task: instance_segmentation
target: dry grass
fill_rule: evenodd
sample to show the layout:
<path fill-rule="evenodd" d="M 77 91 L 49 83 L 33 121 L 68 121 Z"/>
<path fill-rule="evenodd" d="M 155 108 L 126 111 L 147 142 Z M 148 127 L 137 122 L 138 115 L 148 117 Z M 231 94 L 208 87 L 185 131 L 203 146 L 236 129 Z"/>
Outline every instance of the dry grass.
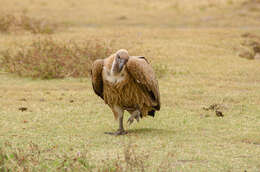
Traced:
<path fill-rule="evenodd" d="M 21 10 L 26 10 L 26 14 L 37 19 L 42 18 L 54 23 L 63 23 L 69 25 L 68 29 L 54 32 L 50 41 L 46 35 L 37 35 L 26 32 L 8 34 L 0 33 L 0 49 L 4 51 L 9 50 L 10 58 L 16 57 L 18 51 L 26 58 L 29 51 L 39 55 L 37 46 L 43 47 L 45 55 L 49 53 L 58 58 L 57 48 L 64 55 L 67 50 L 69 54 L 78 48 L 80 53 L 85 46 L 86 40 L 96 40 L 103 45 L 104 40 L 113 40 L 112 47 L 128 49 L 131 55 L 145 55 L 153 66 L 158 75 L 163 74 L 159 81 L 162 104 L 162 110 L 153 118 L 146 118 L 130 126 L 124 125 L 130 133 L 121 137 L 113 137 L 103 132 L 116 130 L 119 124 L 113 120 L 112 112 L 93 92 L 90 78 L 86 77 L 80 78 L 66 77 L 61 79 L 43 80 L 35 80 L 10 74 L 0 69 L 0 170 L 19 171 L 187 171 L 260 171 L 260 142 L 259 137 L 260 127 L 260 78 L 259 61 L 238 58 L 238 54 L 242 48 L 241 43 L 248 39 L 240 36 L 246 32 L 252 35 L 259 35 L 259 11 L 242 6 L 244 1 L 209 0 L 195 1 L 187 0 L 181 1 L 155 0 L 131 1 L 105 0 L 69 1 L 58 0 L 48 1 L 40 0 L 36 1 L 26 0 L 2 0 L 0 9 L 14 15 Z M 50 52 L 44 43 L 49 41 L 54 50 Z M 225 117 L 218 117 L 215 111 L 221 111 Z M 126 112 L 124 119 L 126 123 L 129 116 Z M 95 41 L 91 41 L 90 45 L 95 45 Z M 106 53 L 98 51 L 101 55 Z"/>
<path fill-rule="evenodd" d="M 73 77 L 85 77 L 89 75 L 90 71 L 93 61 L 99 58 L 103 58 L 109 56 L 114 50 L 110 44 L 100 40 L 90 40 L 82 42 L 68 41 L 64 43 L 58 41 L 51 38 L 40 38 L 33 41 L 31 45 L 27 46 L 21 46 L 14 52 L 11 50 L 7 50 L 0 53 L 2 56 L 2 60 L 0 65 L 5 71 L 18 74 L 20 76 L 37 78 L 48 79 L 56 78 Z"/>
<path fill-rule="evenodd" d="M 55 152 L 56 147 L 51 147 L 43 150 L 36 144 L 31 142 L 22 149 L 18 147 L 13 146 L 10 142 L 6 142 L 1 146 L 0 153 L 0 170 L 4 172 L 7 171 L 50 171 L 48 170 L 55 171 L 101 171 L 103 172 L 108 171 L 112 172 L 121 171 L 144 171 L 148 166 L 147 161 L 149 157 L 149 154 L 143 152 L 141 153 L 136 153 L 134 149 L 135 145 L 129 143 L 124 146 L 123 152 L 123 156 L 118 154 L 116 158 L 110 157 L 106 157 L 106 160 L 101 161 L 102 165 L 99 164 L 98 166 L 96 162 L 91 162 L 91 156 L 86 149 L 76 153 L 77 154 L 70 155 L 70 153 L 62 152 Z M 168 167 L 161 167 L 157 170 L 166 170 Z"/>
<path fill-rule="evenodd" d="M 1 145 L 2 149 L 0 149 L 0 170 L 3 171 L 44 171 L 48 170 L 67 171 L 78 171 L 91 170 L 93 167 L 89 165 L 87 152 L 80 152 L 75 155 L 71 156 L 64 152 L 57 154 L 54 153 L 55 147 L 48 148 L 43 150 L 38 145 L 31 142 L 25 147 L 23 149 L 15 147 L 10 143 L 7 142 L 3 145 Z M 50 168 L 50 165 L 55 166 Z"/>
<path fill-rule="evenodd" d="M 259 61 L 251 61 L 238 58 L 236 49 L 240 47 L 242 30 L 199 30 L 176 30 L 160 29 L 152 31 L 137 29 L 130 30 L 126 29 L 119 34 L 129 36 L 121 38 L 123 43 L 130 38 L 134 40 L 138 38 L 137 32 L 142 32 L 142 42 L 132 42 L 133 50 L 140 45 L 144 48 L 143 53 L 132 55 L 144 55 L 148 57 L 152 65 L 166 65 L 168 71 L 159 80 L 163 109 L 153 118 L 147 118 L 126 128 L 130 134 L 120 137 L 112 137 L 103 133 L 107 131 L 115 130 L 119 125 L 113 119 L 112 113 L 94 93 L 89 78 L 74 79 L 70 78 L 55 80 L 33 80 L 26 78 L 20 78 L 6 74 L 1 74 L 0 91 L 0 133 L 2 149 L 8 155 L 18 148 L 25 150 L 21 155 L 29 153 L 30 142 L 37 144 L 40 150 L 46 150 L 55 147 L 51 152 L 40 154 L 37 168 L 29 160 L 21 167 L 36 168 L 40 171 L 49 170 L 56 170 L 59 166 L 61 172 L 65 169 L 83 171 L 87 169 L 77 161 L 73 160 L 80 152 L 88 156 L 84 160 L 91 171 L 125 171 L 133 169 L 137 171 L 175 171 L 239 171 L 243 170 L 252 171 L 259 171 L 259 156 L 260 152 L 258 135 L 259 131 L 259 116 L 260 110 L 258 105 L 260 101 L 259 68 Z M 110 40 L 118 37 L 118 33 L 104 29 L 99 32 L 95 30 L 87 29 L 76 33 L 61 35 L 66 41 L 73 37 L 92 35 L 96 37 L 100 34 Z M 221 105 L 224 117 L 219 119 L 213 111 L 205 111 L 202 107 L 209 107 L 214 104 Z M 13 169 L 18 165 L 5 161 L 7 167 Z M 13 151 L 4 145 L 6 141 L 13 144 Z M 26 38 L 20 37 L 20 41 L 29 42 Z M 26 111 L 19 111 L 20 107 L 27 107 Z M 129 140 L 133 143 L 128 151 Z M 126 112 L 125 122 L 129 116 Z M 160 39 L 157 37 L 162 32 Z"/>
<path fill-rule="evenodd" d="M 154 63 L 152 66 L 154 70 L 157 77 L 157 78 L 161 78 L 166 75 L 169 71 L 169 70 L 167 66 L 167 65 L 159 63 Z"/>
<path fill-rule="evenodd" d="M 245 8 L 244 2 L 249 0 L 202 0 L 194 2 L 190 0 L 175 0 L 171 1 L 167 0 L 143 0 L 139 2 L 133 1 L 128 1 L 120 2 L 116 0 L 105 1 L 101 0 L 76 1 L 69 0 L 65 2 L 62 0 L 56 0 L 53 2 L 46 2 L 42 0 L 35 2 L 31 2 L 31 0 L 24 0 L 22 4 L 17 0 L 10 1 L 6 0 L 2 0 L 3 2 L 2 10 L 9 12 L 26 10 L 28 16 L 34 16 L 38 18 L 42 17 L 49 21 L 53 21 L 55 23 L 63 23 L 69 26 L 97 28 L 102 27 L 124 26 L 133 27 L 163 27 L 167 28 L 172 27 L 182 28 L 201 27 L 211 27 L 215 28 L 226 27 L 234 27 L 259 26 L 259 14 L 255 11 L 250 10 L 250 8 Z"/>
<path fill-rule="evenodd" d="M 57 25 L 51 23 L 44 19 L 36 19 L 28 16 L 24 14 L 20 15 L 5 14 L 1 14 L 3 15 L 0 15 L 0 31 L 6 33 L 16 32 L 23 31 L 28 31 L 34 34 L 53 34 L 56 29 L 57 29 Z"/>
<path fill-rule="evenodd" d="M 239 54 L 240 57 L 245 58 L 251 60 L 255 59 L 258 60 L 260 59 L 260 36 L 250 33 L 245 33 L 241 35 L 244 39 L 242 43 L 241 42 L 242 49 L 240 53 Z"/>

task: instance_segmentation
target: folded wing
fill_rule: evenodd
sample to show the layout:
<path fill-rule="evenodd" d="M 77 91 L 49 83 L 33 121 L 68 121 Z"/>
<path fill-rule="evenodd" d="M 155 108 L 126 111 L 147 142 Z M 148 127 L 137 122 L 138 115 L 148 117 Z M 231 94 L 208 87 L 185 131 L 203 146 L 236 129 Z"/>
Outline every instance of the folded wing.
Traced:
<path fill-rule="evenodd" d="M 157 103 L 158 104 L 154 107 L 156 110 L 160 110 L 160 96 L 158 82 L 156 78 L 155 73 L 145 57 L 139 56 L 131 56 L 128 61 L 127 64 L 127 69 L 130 74 L 135 80 L 139 85 L 140 83 L 142 87 L 146 89 L 149 94 L 151 99 Z"/>
<path fill-rule="evenodd" d="M 104 60 L 100 59 L 99 59 L 95 61 L 94 62 L 92 66 L 91 74 L 92 80 L 92 84 L 94 91 L 97 95 L 103 99 L 104 99 L 103 96 L 103 84 L 102 73 L 104 62 Z"/>

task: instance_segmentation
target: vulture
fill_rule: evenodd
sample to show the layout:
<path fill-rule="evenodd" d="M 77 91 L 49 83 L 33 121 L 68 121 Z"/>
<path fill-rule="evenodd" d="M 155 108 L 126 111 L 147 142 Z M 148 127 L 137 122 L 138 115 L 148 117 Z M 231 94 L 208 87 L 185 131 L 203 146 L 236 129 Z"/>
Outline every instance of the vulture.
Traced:
<path fill-rule="evenodd" d="M 158 82 L 156 78 L 155 73 L 152 68 L 148 61 L 145 57 L 141 56 L 129 56 L 128 51 L 124 49 L 120 49 L 114 54 L 104 59 L 99 59 L 95 60 L 92 66 L 91 73 L 92 84 L 94 92 L 110 107 L 114 115 L 115 119 L 119 119 L 119 129 L 115 132 L 105 132 L 105 134 L 120 135 L 127 134 L 123 126 L 123 119 L 124 111 L 128 111 L 131 115 L 128 120 L 129 125 L 133 124 L 134 119 L 139 123 L 139 119 L 148 115 L 154 117 L 156 111 L 160 111 L 160 96 Z"/>

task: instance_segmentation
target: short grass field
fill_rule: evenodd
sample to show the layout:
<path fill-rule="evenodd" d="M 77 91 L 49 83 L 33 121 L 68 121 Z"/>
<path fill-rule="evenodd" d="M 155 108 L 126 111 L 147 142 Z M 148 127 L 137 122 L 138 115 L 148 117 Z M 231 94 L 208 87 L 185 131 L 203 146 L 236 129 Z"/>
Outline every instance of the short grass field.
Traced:
<path fill-rule="evenodd" d="M 260 2 L 255 0 L 203 0 L 199 1 L 185 0 L 181 1 L 157 0 L 131 0 L 127 1 L 113 0 L 46 1 L 42 0 L 0 0 L 0 59 L 1 63 L 0 76 L 0 171 L 29 171 L 98 171 L 102 172 L 141 171 L 177 171 L 208 171 L 217 172 L 221 171 L 256 172 L 260 171 L 260 60 L 241 58 L 238 54 L 251 48 L 243 46 L 252 39 L 242 35 L 260 35 Z M 130 126 L 126 124 L 129 114 L 125 111 L 125 126 L 129 133 L 122 136 L 105 135 L 104 132 L 117 130 L 118 126 L 109 107 L 93 92 L 89 73 L 91 60 L 87 66 L 68 66 L 68 73 L 57 73 L 49 68 L 41 68 L 36 75 L 32 69 L 40 61 L 40 65 L 46 62 L 39 60 L 44 51 L 25 52 L 32 47 L 32 43 L 36 41 L 36 46 L 41 44 L 42 39 L 47 39 L 64 46 L 77 44 L 80 48 L 84 43 L 95 44 L 79 54 L 71 46 L 66 55 L 61 49 L 52 51 L 52 55 L 59 54 L 59 58 L 65 58 L 71 54 L 82 59 L 86 51 L 91 51 L 95 58 L 103 58 L 110 53 L 122 48 L 128 49 L 130 55 L 142 55 L 147 57 L 157 74 L 160 90 L 162 107 L 154 118 L 148 117 L 134 123 Z M 26 57 L 26 61 L 12 57 L 22 57 Z M 86 71 L 79 73 L 75 74 L 75 70 Z M 100 41 L 102 46 L 95 46 Z M 25 63 L 29 65 L 20 69 Z M 50 66 L 54 63 L 45 63 Z M 9 56 L 13 61 L 8 61 Z M 103 52 L 105 48 L 110 50 Z"/>

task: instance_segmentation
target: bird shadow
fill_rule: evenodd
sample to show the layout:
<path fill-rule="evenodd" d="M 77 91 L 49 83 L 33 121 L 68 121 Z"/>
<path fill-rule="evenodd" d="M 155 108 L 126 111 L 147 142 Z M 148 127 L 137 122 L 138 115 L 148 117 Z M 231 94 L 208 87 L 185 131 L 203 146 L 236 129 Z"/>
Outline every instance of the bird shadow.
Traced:
<path fill-rule="evenodd" d="M 142 128 L 138 129 L 129 129 L 126 131 L 130 134 L 145 134 L 149 133 L 158 134 L 175 134 L 176 132 L 177 131 L 163 129 L 151 128 Z"/>

